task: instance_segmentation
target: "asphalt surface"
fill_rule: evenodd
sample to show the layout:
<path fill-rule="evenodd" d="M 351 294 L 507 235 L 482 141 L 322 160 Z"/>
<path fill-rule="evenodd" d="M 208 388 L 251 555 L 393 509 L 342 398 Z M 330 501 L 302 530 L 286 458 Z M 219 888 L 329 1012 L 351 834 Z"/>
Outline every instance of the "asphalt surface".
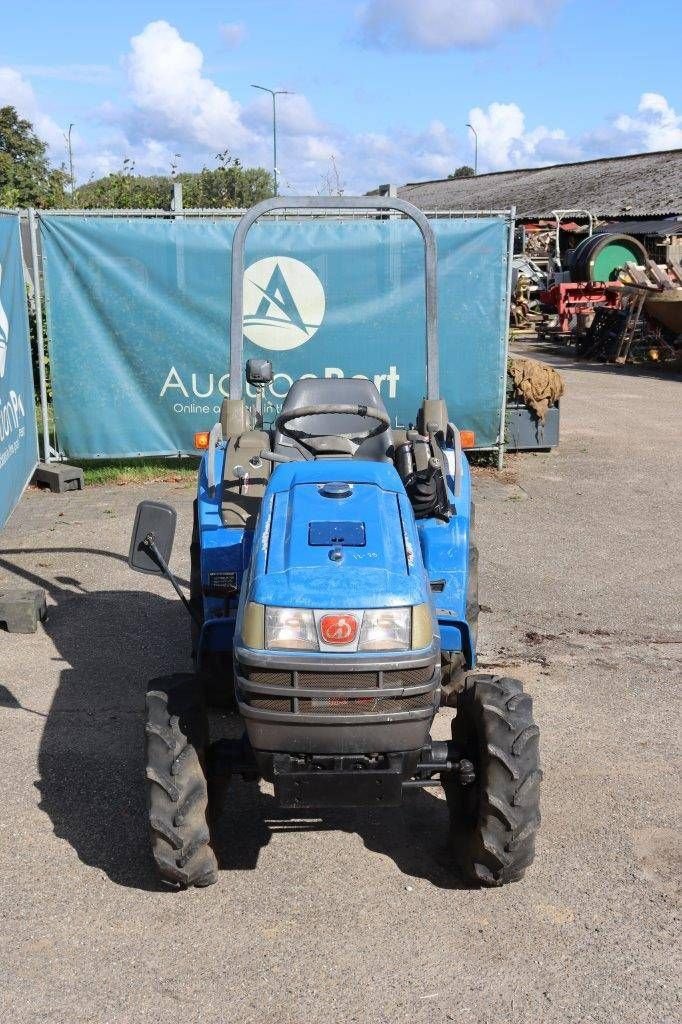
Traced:
<path fill-rule="evenodd" d="M 62 496 L 29 491 L 0 538 L 0 585 L 27 579 L 49 589 L 50 619 L 35 637 L 0 634 L 0 1007 L 11 1022 L 219 1022 L 297 1024 L 479 1022 L 664 1024 L 679 1020 L 679 882 L 680 480 L 680 383 L 643 374 L 566 363 L 561 448 L 552 454 L 516 457 L 501 479 L 486 471 L 476 473 L 481 574 L 481 664 L 520 676 L 533 694 L 542 735 L 543 819 L 536 862 L 521 882 L 500 890 L 468 890 L 449 869 L 446 807 L 440 789 L 411 793 L 401 810 L 337 813 L 296 820 L 274 809 L 268 786 L 236 785 L 219 834 L 223 869 L 217 886 L 182 893 L 160 892 L 149 859 L 144 809 L 142 714 L 145 682 L 156 674 L 189 668 L 186 614 L 165 582 L 131 574 L 124 563 L 134 507 L 142 496 L 174 501 L 181 517 L 173 564 L 187 578 L 192 489 L 179 485 L 99 488 Z M 446 736 L 450 711 L 440 713 L 435 734 Z"/>

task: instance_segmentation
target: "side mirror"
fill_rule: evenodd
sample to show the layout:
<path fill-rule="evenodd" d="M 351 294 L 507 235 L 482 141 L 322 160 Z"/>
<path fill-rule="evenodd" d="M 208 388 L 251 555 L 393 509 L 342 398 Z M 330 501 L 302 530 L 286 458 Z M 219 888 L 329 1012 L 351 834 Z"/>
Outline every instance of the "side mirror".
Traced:
<path fill-rule="evenodd" d="M 128 560 L 129 567 L 135 571 L 148 574 L 166 575 L 172 549 L 177 519 L 176 511 L 170 506 L 160 502 L 150 501 L 142 501 L 138 506 L 135 518 Z"/>
<path fill-rule="evenodd" d="M 246 368 L 246 379 L 248 384 L 257 386 L 261 386 L 272 382 L 273 378 L 273 374 L 272 363 L 268 360 L 255 358 L 247 359 Z"/>

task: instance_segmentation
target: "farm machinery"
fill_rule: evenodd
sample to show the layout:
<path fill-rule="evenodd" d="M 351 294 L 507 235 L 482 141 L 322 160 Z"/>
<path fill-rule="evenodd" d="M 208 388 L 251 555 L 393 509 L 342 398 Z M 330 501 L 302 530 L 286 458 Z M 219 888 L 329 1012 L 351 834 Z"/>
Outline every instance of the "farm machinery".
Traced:
<path fill-rule="evenodd" d="M 494 887 L 520 878 L 533 859 L 539 817 L 539 730 L 533 719 L 531 699 L 515 679 L 475 673 L 478 604 L 474 509 L 468 461 L 439 391 L 435 239 L 427 218 L 411 204 L 394 198 L 318 198 L 265 200 L 241 217 L 233 239 L 229 396 L 208 436 L 199 472 L 191 551 L 190 600 L 168 569 L 175 526 L 175 510 L 156 501 L 138 506 L 129 558 L 132 569 L 168 576 L 190 612 L 195 672 L 152 680 L 147 693 L 146 758 L 149 822 L 153 857 L 162 880 L 180 888 L 215 883 L 219 866 L 211 840 L 211 777 L 239 785 L 238 778 L 271 782 L 278 804 L 295 816 L 313 808 L 400 806 L 408 790 L 442 785 L 450 812 L 453 869 L 468 883 Z M 302 208 L 308 213 L 360 209 L 406 216 L 417 224 L 424 242 L 426 395 L 410 429 L 395 430 L 375 384 L 364 378 L 327 379 L 303 378 L 294 383 L 271 430 L 263 423 L 262 401 L 247 405 L 243 378 L 257 394 L 273 377 L 270 361 L 249 358 L 244 371 L 243 294 L 245 240 L 250 227 L 264 214 Z M 241 739 L 208 741 L 207 703 L 231 706 L 244 724 Z M 440 706 L 455 707 L 450 740 L 431 739 L 431 725 Z"/>

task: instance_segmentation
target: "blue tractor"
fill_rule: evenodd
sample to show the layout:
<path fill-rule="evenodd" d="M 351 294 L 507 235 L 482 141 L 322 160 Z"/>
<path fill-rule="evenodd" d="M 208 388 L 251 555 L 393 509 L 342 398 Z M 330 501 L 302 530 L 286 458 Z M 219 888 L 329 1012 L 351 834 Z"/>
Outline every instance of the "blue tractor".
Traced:
<path fill-rule="evenodd" d="M 162 880 L 179 887 L 208 885 L 217 880 L 219 866 L 211 841 L 210 776 L 269 780 L 279 805 L 295 814 L 309 808 L 397 806 L 408 789 L 441 785 L 451 813 L 452 869 L 473 885 L 496 886 L 519 879 L 532 860 L 539 821 L 539 732 L 532 715 L 532 701 L 515 679 L 474 673 L 478 611 L 477 566 L 470 473 L 458 433 L 439 394 L 435 238 L 426 217 L 411 204 L 394 198 L 268 199 L 243 215 L 233 240 L 230 393 L 209 436 L 200 467 L 191 550 L 190 598 L 186 599 L 168 567 L 175 525 L 175 510 L 158 502 L 143 502 L 138 509 L 130 551 L 131 568 L 168 575 L 190 613 L 196 673 L 155 679 L 148 690 L 146 736 L 149 822 L 154 860 Z M 271 430 L 263 422 L 261 400 L 249 408 L 243 394 L 243 301 L 244 245 L 248 230 L 261 215 L 295 207 L 306 211 L 368 209 L 411 217 L 421 231 L 425 247 L 426 396 L 410 430 L 395 430 L 376 386 L 366 379 L 300 379 L 294 383 Z M 244 722 L 242 739 L 208 742 L 206 703 L 232 706 Z M 433 741 L 429 730 L 441 704 L 456 708 L 450 741 Z M 259 394 L 273 377 L 269 361 L 252 359 L 246 363 L 246 380 Z"/>

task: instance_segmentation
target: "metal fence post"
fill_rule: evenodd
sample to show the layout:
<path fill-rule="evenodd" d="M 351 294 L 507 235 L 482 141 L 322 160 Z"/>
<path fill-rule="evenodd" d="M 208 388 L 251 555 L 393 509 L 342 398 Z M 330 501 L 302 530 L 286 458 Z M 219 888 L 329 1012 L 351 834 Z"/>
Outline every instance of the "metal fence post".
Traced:
<path fill-rule="evenodd" d="M 180 231 L 174 233 L 175 248 L 176 256 L 176 277 L 177 285 L 180 291 L 184 292 L 186 283 L 185 272 L 184 247 L 184 240 L 182 236 L 182 228 Z M 181 182 L 173 182 L 173 194 L 171 204 L 171 209 L 174 215 L 173 221 L 175 225 L 184 221 L 183 208 L 183 188 Z"/>
<path fill-rule="evenodd" d="M 507 258 L 507 273 L 505 307 L 505 322 L 504 327 L 505 339 L 501 377 L 501 411 L 497 466 L 498 470 L 503 469 L 505 449 L 506 411 L 507 377 L 507 369 L 509 348 L 511 292 L 514 242 L 516 207 L 512 206 L 509 212 L 509 234 Z"/>
<path fill-rule="evenodd" d="M 43 321 L 42 286 L 41 282 L 37 232 L 37 223 L 34 208 L 29 208 L 28 215 L 31 249 L 31 255 L 34 284 L 34 294 L 39 380 L 40 400 L 43 435 L 42 439 L 43 455 L 43 461 L 47 463 L 51 462 L 46 377 L 45 354 L 45 337 Z"/>

